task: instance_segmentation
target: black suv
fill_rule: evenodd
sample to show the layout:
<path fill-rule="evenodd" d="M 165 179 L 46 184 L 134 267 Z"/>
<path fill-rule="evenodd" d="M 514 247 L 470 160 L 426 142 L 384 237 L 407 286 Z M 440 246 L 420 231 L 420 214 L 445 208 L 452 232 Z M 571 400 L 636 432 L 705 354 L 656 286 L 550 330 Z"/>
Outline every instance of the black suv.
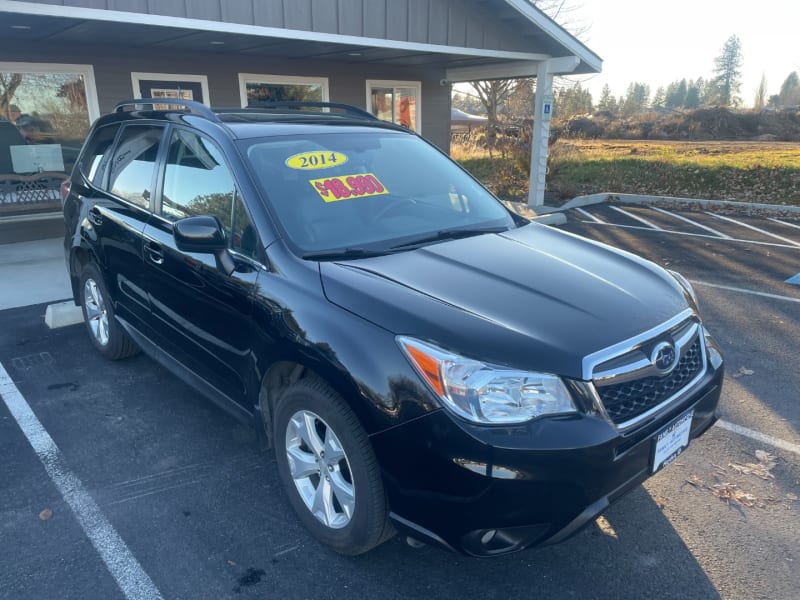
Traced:
<path fill-rule="evenodd" d="M 70 180 L 62 188 L 66 226 L 65 251 L 75 302 L 82 306 L 91 342 L 102 355 L 118 360 L 141 349 L 237 417 L 259 420 L 276 454 L 279 474 L 298 517 L 318 540 L 343 553 L 357 554 L 375 547 L 398 529 L 412 538 L 484 557 L 564 539 L 595 518 L 614 500 L 666 465 L 715 422 L 723 375 L 720 351 L 702 324 L 688 281 L 641 258 L 520 218 L 445 155 L 411 131 L 378 120 L 357 108 L 334 104 L 278 105 L 263 109 L 212 110 L 198 103 L 177 101 L 165 108 L 148 100 L 130 100 L 94 123 Z"/>

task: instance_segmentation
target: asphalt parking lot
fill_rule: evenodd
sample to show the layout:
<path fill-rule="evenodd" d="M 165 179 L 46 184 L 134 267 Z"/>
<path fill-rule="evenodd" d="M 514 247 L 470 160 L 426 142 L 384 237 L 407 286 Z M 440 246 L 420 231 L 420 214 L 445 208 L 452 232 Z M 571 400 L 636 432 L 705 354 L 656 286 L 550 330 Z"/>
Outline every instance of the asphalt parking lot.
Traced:
<path fill-rule="evenodd" d="M 704 318 L 724 350 L 728 372 L 721 404 L 722 421 L 668 467 L 610 508 L 595 524 L 564 543 L 495 559 L 471 559 L 430 548 L 412 549 L 398 536 L 364 557 L 344 558 L 314 543 L 299 524 L 281 490 L 273 455 L 259 444 L 253 430 L 237 422 L 144 356 L 115 363 L 104 362 L 94 351 L 81 325 L 48 331 L 43 324 L 44 304 L 0 311 L 0 561 L 0 598 L 343 598 L 348 596 L 394 598 L 749 598 L 796 599 L 800 584 L 800 381 L 796 357 L 800 335 L 800 218 L 744 216 L 604 203 L 568 211 L 565 230 L 632 251 L 683 274 L 695 284 Z"/>

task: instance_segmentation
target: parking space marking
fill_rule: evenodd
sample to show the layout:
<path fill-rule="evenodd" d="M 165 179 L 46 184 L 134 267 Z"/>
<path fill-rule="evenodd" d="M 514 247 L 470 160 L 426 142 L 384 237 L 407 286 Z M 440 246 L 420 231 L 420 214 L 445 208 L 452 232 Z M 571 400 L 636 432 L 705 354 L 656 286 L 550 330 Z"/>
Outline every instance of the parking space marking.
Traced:
<path fill-rule="evenodd" d="M 587 218 L 588 218 L 597 223 L 604 223 L 606 222 L 602 219 L 596 216 L 581 208 L 575 208 L 575 210 Z"/>
<path fill-rule="evenodd" d="M 724 429 L 760 442 L 800 455 L 800 445 L 791 443 L 757 431 L 720 419 L 717 421 L 716 425 Z"/>
<path fill-rule="evenodd" d="M 757 227 L 725 216 L 716 214 L 708 211 L 703 211 L 707 214 L 715 218 L 733 223 L 746 228 L 788 243 L 798 247 L 800 247 L 800 243 Z"/>
<path fill-rule="evenodd" d="M 722 242 L 726 241 L 772 247 L 784 248 L 797 250 L 800 246 L 796 244 L 792 245 L 770 242 L 732 238 L 726 239 L 711 235 L 678 231 L 670 231 L 661 229 L 660 233 L 683 236 L 703 238 Z M 653 232 L 652 228 L 633 225 L 627 225 L 612 223 L 598 223 L 590 221 L 581 220 L 580 222 L 592 225 L 647 231 Z"/>
<path fill-rule="evenodd" d="M 725 239 L 733 239 L 732 237 L 717 230 L 702 224 L 686 217 L 658 207 L 650 207 L 651 209 L 687 223 L 707 231 L 718 237 Z"/>
<path fill-rule="evenodd" d="M 630 218 L 640 222 L 655 230 L 660 231 L 664 231 L 662 228 L 649 221 L 648 220 L 624 210 L 618 207 L 614 206 L 610 206 L 610 208 L 620 213 L 625 215 Z"/>
<path fill-rule="evenodd" d="M 800 299 L 792 297 L 746 289 L 732 286 L 729 286 L 694 280 L 689 281 L 694 285 L 704 286 L 731 291 L 770 298 L 773 299 L 783 300 L 798 303 L 800 303 Z"/>
<path fill-rule="evenodd" d="M 793 223 L 792 223 L 778 219 L 772 217 L 768 217 L 769 220 L 780 224 L 795 228 L 800 229 L 800 225 Z"/>
<path fill-rule="evenodd" d="M 0 362 L 0 396 L 26 437 L 62 497 L 74 513 L 81 527 L 100 556 L 125 597 L 130 600 L 162 599 L 161 594 L 119 535 L 107 519 L 77 476 L 69 470 L 59 448 L 43 426 Z"/>

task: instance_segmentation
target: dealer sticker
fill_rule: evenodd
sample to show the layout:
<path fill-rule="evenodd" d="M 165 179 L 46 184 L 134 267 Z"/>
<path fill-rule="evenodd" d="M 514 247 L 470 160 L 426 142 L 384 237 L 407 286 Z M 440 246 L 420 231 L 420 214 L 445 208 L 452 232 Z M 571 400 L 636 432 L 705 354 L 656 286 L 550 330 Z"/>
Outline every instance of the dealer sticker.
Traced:
<path fill-rule="evenodd" d="M 389 194 L 389 192 L 373 173 L 366 173 L 309 180 L 311 184 L 323 200 L 328 203 L 351 198 L 365 197 Z"/>
<path fill-rule="evenodd" d="M 651 472 L 652 474 L 671 463 L 688 446 L 693 415 L 693 411 L 689 411 L 673 422 L 655 436 L 655 446 L 652 463 Z"/>
<path fill-rule="evenodd" d="M 286 159 L 285 164 L 290 168 L 300 170 L 311 170 L 324 169 L 343 165 L 348 161 L 348 157 L 343 153 L 331 151 L 313 151 L 296 154 Z"/>

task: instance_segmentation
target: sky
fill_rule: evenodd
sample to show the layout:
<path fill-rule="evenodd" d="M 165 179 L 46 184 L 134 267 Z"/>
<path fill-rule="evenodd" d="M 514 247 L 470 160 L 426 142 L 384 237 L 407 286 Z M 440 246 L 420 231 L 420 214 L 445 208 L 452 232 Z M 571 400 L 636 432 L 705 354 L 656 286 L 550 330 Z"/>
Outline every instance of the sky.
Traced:
<path fill-rule="evenodd" d="M 719 55 L 726 40 L 735 33 L 741 41 L 743 59 L 741 97 L 745 106 L 752 106 L 762 74 L 766 75 L 768 96 L 779 92 L 781 84 L 792 71 L 800 71 L 800 0 L 671 0 L 664 2 L 649 0 L 567 0 L 575 6 L 568 18 L 589 28 L 581 38 L 588 47 L 603 59 L 602 74 L 580 78 L 582 85 L 590 90 L 595 104 L 599 99 L 603 85 L 608 83 L 614 96 L 624 95 L 629 83 L 636 81 L 649 84 L 653 96 L 658 87 L 683 78 L 692 79 L 713 77 L 714 59 Z"/>

